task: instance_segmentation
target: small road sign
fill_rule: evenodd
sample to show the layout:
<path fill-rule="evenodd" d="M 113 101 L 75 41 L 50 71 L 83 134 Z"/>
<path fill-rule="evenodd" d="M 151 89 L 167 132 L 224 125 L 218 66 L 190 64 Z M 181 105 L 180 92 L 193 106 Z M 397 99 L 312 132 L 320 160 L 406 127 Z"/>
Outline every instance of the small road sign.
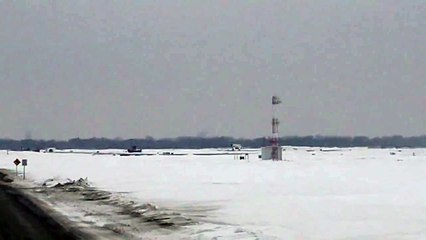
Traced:
<path fill-rule="evenodd" d="M 17 166 L 22 162 L 18 159 L 16 159 L 13 163 Z"/>
<path fill-rule="evenodd" d="M 18 176 L 18 165 L 22 162 L 18 159 L 16 159 L 13 163 L 15 164 L 16 168 L 16 176 Z"/>
<path fill-rule="evenodd" d="M 25 181 L 25 168 L 27 165 L 27 159 L 22 159 L 23 171 L 23 178 Z"/>

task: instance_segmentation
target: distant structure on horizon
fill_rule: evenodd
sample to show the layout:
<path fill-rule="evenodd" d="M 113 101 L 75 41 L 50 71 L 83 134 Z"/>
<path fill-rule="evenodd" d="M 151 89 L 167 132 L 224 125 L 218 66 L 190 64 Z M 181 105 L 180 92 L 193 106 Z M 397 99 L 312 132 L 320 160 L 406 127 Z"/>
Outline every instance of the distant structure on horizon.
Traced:
<path fill-rule="evenodd" d="M 277 117 L 276 116 L 276 106 L 282 102 L 278 96 L 273 96 L 272 99 L 272 135 L 270 138 L 270 142 L 271 146 L 264 147 L 263 146 L 261 150 L 262 160 L 271 160 L 275 161 L 282 160 L 282 152 L 283 150 L 281 146 L 279 146 L 279 123 L 280 123 Z"/>

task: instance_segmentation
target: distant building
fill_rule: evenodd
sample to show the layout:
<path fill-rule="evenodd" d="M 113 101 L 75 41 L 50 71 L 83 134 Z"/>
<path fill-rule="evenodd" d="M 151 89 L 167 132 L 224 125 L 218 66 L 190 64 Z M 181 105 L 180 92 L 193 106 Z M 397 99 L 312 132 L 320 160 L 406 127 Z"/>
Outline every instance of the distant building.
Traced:
<path fill-rule="evenodd" d="M 142 152 L 142 149 L 137 148 L 137 146 L 133 146 L 130 148 L 126 150 L 130 153 L 141 152 Z"/>
<path fill-rule="evenodd" d="M 52 153 L 56 151 L 56 148 L 48 148 L 44 151 L 47 153 Z"/>
<path fill-rule="evenodd" d="M 240 144 L 233 144 L 231 145 L 232 151 L 241 151 L 242 147 L 242 145 Z"/>
<path fill-rule="evenodd" d="M 272 146 L 261 147 L 261 154 L 262 160 L 268 160 L 275 159 L 272 157 L 276 157 L 277 160 L 282 160 L 283 147 L 282 146 L 278 146 L 277 149 L 273 149 L 276 147 Z M 275 151 L 277 152 L 274 152 Z M 273 156 L 274 155 L 276 156 Z"/>

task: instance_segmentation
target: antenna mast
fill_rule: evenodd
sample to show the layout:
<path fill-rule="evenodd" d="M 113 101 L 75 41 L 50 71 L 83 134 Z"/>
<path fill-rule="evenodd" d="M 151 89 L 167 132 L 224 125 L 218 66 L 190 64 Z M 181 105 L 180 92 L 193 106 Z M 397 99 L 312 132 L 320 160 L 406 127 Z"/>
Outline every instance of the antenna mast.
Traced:
<path fill-rule="evenodd" d="M 277 161 L 280 160 L 279 155 L 279 129 L 279 123 L 280 123 L 277 117 L 276 116 L 276 106 L 282 102 L 278 96 L 273 96 L 272 99 L 272 136 L 270 140 L 271 146 L 272 148 L 271 157 L 273 161 Z"/>

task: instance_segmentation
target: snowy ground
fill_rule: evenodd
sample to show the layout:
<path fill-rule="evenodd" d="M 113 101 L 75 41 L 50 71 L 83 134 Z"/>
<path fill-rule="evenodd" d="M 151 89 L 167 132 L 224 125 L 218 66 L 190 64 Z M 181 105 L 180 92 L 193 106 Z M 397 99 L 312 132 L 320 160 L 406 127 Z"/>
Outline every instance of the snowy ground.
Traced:
<path fill-rule="evenodd" d="M 426 239 L 426 193 L 423 189 L 426 184 L 426 149 L 368 149 L 364 148 L 344 149 L 295 148 L 287 147 L 284 153 L 286 161 L 281 162 L 263 161 L 258 159 L 259 150 L 252 150 L 248 161 L 235 160 L 232 155 L 215 155 L 211 156 L 193 155 L 191 153 L 217 153 L 219 150 L 147 150 L 153 156 L 118 156 L 97 154 L 65 153 L 0 152 L 0 168 L 16 169 L 12 162 L 17 158 L 28 158 L 27 183 L 38 187 L 47 179 L 72 179 L 87 178 L 92 186 L 112 194 L 111 200 L 102 204 L 81 201 L 71 193 L 47 194 L 39 193 L 41 197 L 72 220 L 88 226 L 92 225 L 100 227 L 120 224 L 129 237 L 149 239 Z M 124 205 L 141 206 L 147 203 L 155 205 L 166 215 L 188 220 L 187 224 L 182 224 L 175 228 L 149 226 L 133 217 L 126 218 L 115 213 Z M 180 156 L 166 155 L 155 155 L 165 151 L 189 154 Z M 112 150 L 100 153 L 116 152 Z"/>

